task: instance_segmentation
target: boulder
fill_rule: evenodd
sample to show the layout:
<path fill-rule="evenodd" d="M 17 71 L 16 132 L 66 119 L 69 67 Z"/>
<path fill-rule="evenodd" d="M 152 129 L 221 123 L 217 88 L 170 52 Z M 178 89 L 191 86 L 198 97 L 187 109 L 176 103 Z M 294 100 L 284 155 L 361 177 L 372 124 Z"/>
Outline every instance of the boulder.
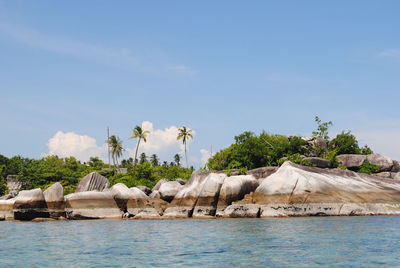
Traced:
<path fill-rule="evenodd" d="M 50 217 L 53 218 L 65 217 L 65 208 L 64 193 L 63 186 L 58 182 L 52 185 L 46 190 L 43 192 L 44 196 L 46 202 Z"/>
<path fill-rule="evenodd" d="M 122 212 L 119 208 L 117 204 L 111 191 L 104 192 L 90 191 L 81 192 L 75 193 L 65 196 L 66 206 L 66 212 L 67 218 L 72 219 L 118 219 L 122 218 Z"/>
<path fill-rule="evenodd" d="M 147 199 L 148 197 L 146 194 L 136 187 L 128 188 L 125 184 L 121 183 L 114 184 L 109 190 L 105 190 L 105 192 L 110 192 L 112 195 L 118 206 L 123 213 L 129 212 L 128 211 L 128 204 L 129 202 L 129 206 L 137 206 L 137 204 L 142 202 L 143 199 Z"/>
<path fill-rule="evenodd" d="M 379 167 L 380 169 L 380 171 L 391 171 L 391 170 L 393 167 L 393 161 L 391 158 L 378 154 L 370 154 L 369 156 L 368 154 L 366 161 Z"/>
<path fill-rule="evenodd" d="M 197 198 L 192 216 L 198 218 L 206 218 L 210 217 L 215 216 L 220 192 L 222 186 L 224 182 L 227 177 L 225 174 L 221 174 L 211 173 L 207 177 Z"/>
<path fill-rule="evenodd" d="M 149 187 L 145 186 L 138 186 L 136 187 L 145 193 L 145 194 L 149 196 L 152 192 L 152 191 Z"/>
<path fill-rule="evenodd" d="M 322 158 L 316 157 L 304 157 L 303 159 L 307 160 L 314 166 L 321 168 L 331 168 L 331 164 L 330 161 L 327 160 Z"/>
<path fill-rule="evenodd" d="M 357 207 L 356 215 L 392 214 L 395 212 L 400 214 L 400 207 L 391 205 L 400 203 L 400 184 L 394 180 L 376 176 L 337 169 L 324 169 L 313 167 L 305 167 L 289 162 L 285 162 L 276 173 L 272 175 L 259 186 L 254 193 L 253 198 L 253 203 L 261 205 L 261 217 L 278 216 L 339 215 L 346 215 L 351 214 L 351 208 Z M 346 213 L 344 212 L 343 207 L 347 209 Z"/>
<path fill-rule="evenodd" d="M 160 219 L 161 217 L 157 210 L 154 208 L 143 208 L 132 218 L 135 219 Z"/>
<path fill-rule="evenodd" d="M 149 198 L 161 199 L 161 195 L 159 191 L 157 190 L 156 190 L 152 191 L 152 192 L 149 196 Z"/>
<path fill-rule="evenodd" d="M 391 178 L 395 180 L 400 181 L 400 172 L 392 172 L 391 174 Z"/>
<path fill-rule="evenodd" d="M 185 185 L 187 181 L 182 179 L 177 179 L 175 180 L 181 184 L 181 185 Z"/>
<path fill-rule="evenodd" d="M 338 155 L 336 158 L 339 164 L 339 166 L 344 166 L 350 169 L 354 168 L 358 168 L 366 161 L 367 157 L 366 155 L 348 154 L 344 154 L 342 155 Z"/>
<path fill-rule="evenodd" d="M 164 201 L 171 202 L 175 196 L 183 187 L 183 185 L 176 181 L 169 181 L 162 184 L 161 185 L 158 190 L 158 191 L 160 194 L 160 198 L 164 200 Z"/>
<path fill-rule="evenodd" d="M 373 175 L 386 178 L 391 178 L 391 172 L 378 172 L 380 173 L 376 173 Z"/>
<path fill-rule="evenodd" d="M 210 172 L 203 172 L 197 171 L 192 174 L 190 179 L 184 186 L 175 196 L 171 203 L 165 211 L 162 217 L 169 218 L 182 218 L 191 217 L 198 198 L 205 182 L 207 178 L 210 174 Z"/>
<path fill-rule="evenodd" d="M 229 206 L 224 210 L 219 210 L 216 215 L 217 217 L 228 218 L 255 218 L 260 217 L 260 205 L 252 204 L 233 204 Z"/>
<path fill-rule="evenodd" d="M 240 175 L 238 176 L 232 176 L 225 179 L 220 191 L 218 200 L 217 209 L 218 209 L 217 213 L 221 214 L 221 211 L 225 210 L 226 207 L 230 205 L 235 201 L 242 200 L 246 194 L 256 191 L 254 190 L 259 186 L 259 182 L 254 176 L 250 175 Z"/>
<path fill-rule="evenodd" d="M 17 220 L 31 220 L 35 218 L 48 218 L 49 214 L 44 196 L 42 191 L 39 187 L 38 189 L 20 191 L 18 195 L 15 199 L 14 208 L 13 207 L 14 217 Z"/>
<path fill-rule="evenodd" d="M 400 162 L 396 160 L 393 160 L 393 163 L 392 172 L 400 172 Z"/>
<path fill-rule="evenodd" d="M 247 175 L 251 175 L 253 176 L 261 182 L 263 180 L 277 171 L 279 167 L 271 166 L 269 167 L 263 167 L 250 170 L 247 173 Z"/>
<path fill-rule="evenodd" d="M 96 172 L 92 172 L 82 178 L 76 191 L 76 192 L 95 191 L 102 191 L 107 188 L 109 187 L 109 182 L 107 178 L 103 176 Z"/>
<path fill-rule="evenodd" d="M 10 220 L 14 219 L 14 215 L 13 210 L 15 201 L 15 197 L 14 199 L 2 200 L 0 200 L 0 218 L 2 218 L 5 220 Z"/>
<path fill-rule="evenodd" d="M 158 190 L 159 190 L 159 189 L 163 183 L 168 182 L 170 181 L 167 179 L 161 179 L 161 181 L 160 179 L 152 189 L 153 191 Z"/>

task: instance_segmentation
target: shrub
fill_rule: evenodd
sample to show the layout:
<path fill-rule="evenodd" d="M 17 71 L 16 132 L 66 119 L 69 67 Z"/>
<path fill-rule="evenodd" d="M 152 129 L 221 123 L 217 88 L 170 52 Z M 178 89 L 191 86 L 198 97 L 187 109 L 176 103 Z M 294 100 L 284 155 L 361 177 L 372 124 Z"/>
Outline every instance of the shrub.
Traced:
<path fill-rule="evenodd" d="M 362 164 L 359 169 L 358 172 L 363 173 L 369 174 L 376 173 L 380 171 L 380 168 L 377 166 L 368 162 L 366 162 Z"/>
<path fill-rule="evenodd" d="M 337 155 L 344 154 L 358 154 L 360 153 L 360 149 L 356 137 L 350 133 L 350 131 L 346 132 L 342 131 L 342 133 L 338 134 L 333 140 L 329 142 L 329 149 L 334 150 L 335 150 Z"/>

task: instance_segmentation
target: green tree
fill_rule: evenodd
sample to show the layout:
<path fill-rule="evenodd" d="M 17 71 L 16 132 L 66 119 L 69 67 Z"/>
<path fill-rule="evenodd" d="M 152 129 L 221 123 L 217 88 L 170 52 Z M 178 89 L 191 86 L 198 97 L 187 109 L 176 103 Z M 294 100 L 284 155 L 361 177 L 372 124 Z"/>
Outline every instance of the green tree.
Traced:
<path fill-rule="evenodd" d="M 153 167 L 159 166 L 159 160 L 156 154 L 152 154 L 150 158 L 150 162 Z"/>
<path fill-rule="evenodd" d="M 187 142 L 188 140 L 193 138 L 192 132 L 193 131 L 185 126 L 182 126 L 182 127 L 178 129 L 178 133 L 177 140 L 182 140 L 182 142 L 184 146 L 185 156 L 186 162 L 186 166 L 188 167 L 187 150 Z"/>
<path fill-rule="evenodd" d="M 142 164 L 145 162 L 147 162 L 147 157 L 145 153 L 143 151 L 140 156 L 140 158 L 139 163 Z"/>
<path fill-rule="evenodd" d="M 7 193 L 8 190 L 4 175 L 3 174 L 4 171 L 6 166 L 4 165 L 0 165 L 0 196 L 1 196 Z"/>
<path fill-rule="evenodd" d="M 137 163 L 137 157 L 139 146 L 142 139 L 145 142 L 147 142 L 147 135 L 151 132 L 143 130 L 141 126 L 138 125 L 137 124 L 133 130 L 133 135 L 129 138 L 133 139 L 137 139 L 137 143 L 135 153 L 134 165 L 138 164 Z"/>
<path fill-rule="evenodd" d="M 112 157 L 114 166 L 118 165 L 118 158 L 122 156 L 122 152 L 123 148 L 122 146 L 122 142 L 117 136 L 113 135 L 111 136 L 110 136 L 108 140 L 108 144 L 110 147 Z"/>
<path fill-rule="evenodd" d="M 90 157 L 90 158 L 87 164 L 91 167 L 96 170 L 101 170 L 104 166 L 104 162 L 100 159 L 97 157 Z"/>
<path fill-rule="evenodd" d="M 312 136 L 314 137 L 318 137 L 322 138 L 326 141 L 329 141 L 329 137 L 328 133 L 329 127 L 333 125 L 332 121 L 324 122 L 322 122 L 320 118 L 317 115 L 315 118 L 315 121 L 317 124 L 318 125 L 317 130 L 312 132 Z"/>
<path fill-rule="evenodd" d="M 181 158 L 179 154 L 175 154 L 174 157 L 174 162 L 175 162 L 177 166 L 181 166 L 180 165 Z"/>
<path fill-rule="evenodd" d="M 360 149 L 356 137 L 349 131 L 346 132 L 342 131 L 341 133 L 336 136 L 333 140 L 329 142 L 329 146 L 328 146 L 330 150 L 335 150 L 337 155 L 344 154 L 358 154 L 360 153 Z"/>

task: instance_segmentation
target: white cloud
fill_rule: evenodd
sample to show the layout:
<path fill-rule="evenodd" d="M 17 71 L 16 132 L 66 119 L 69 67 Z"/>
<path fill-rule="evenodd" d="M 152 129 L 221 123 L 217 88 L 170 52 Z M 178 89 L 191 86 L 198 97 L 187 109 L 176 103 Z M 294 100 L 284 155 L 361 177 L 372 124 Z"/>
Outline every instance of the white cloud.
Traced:
<path fill-rule="evenodd" d="M 107 152 L 107 148 L 106 145 L 98 146 L 96 140 L 90 136 L 84 135 L 80 135 L 73 132 L 66 132 L 58 131 L 53 137 L 49 139 L 47 144 L 49 151 L 47 155 L 56 155 L 60 157 L 68 157 L 73 156 L 82 161 L 88 161 L 90 157 L 98 157 L 102 158 Z"/>
<path fill-rule="evenodd" d="M 165 160 L 172 161 L 172 156 L 178 153 L 184 158 L 184 147 L 181 141 L 177 140 L 178 131 L 178 127 L 174 126 L 171 126 L 164 129 L 154 129 L 153 123 L 145 120 L 142 124 L 142 128 L 145 130 L 150 131 L 146 142 L 141 142 L 139 150 L 139 154 L 144 151 L 148 156 L 152 154 L 157 154 L 162 161 Z M 127 149 L 131 157 L 134 157 L 135 149 L 133 148 L 131 149 Z M 187 145 L 188 150 L 191 140 L 188 140 Z M 193 130 L 192 135 L 196 134 Z M 189 149 L 188 154 L 189 156 Z"/>
<path fill-rule="evenodd" d="M 201 165 L 204 166 L 212 156 L 210 151 L 205 149 L 201 149 L 200 151 L 201 157 Z"/>
<path fill-rule="evenodd" d="M 400 50 L 398 49 L 387 49 L 383 51 L 382 50 L 379 54 L 378 52 L 378 56 L 383 57 L 391 57 L 400 58 Z"/>

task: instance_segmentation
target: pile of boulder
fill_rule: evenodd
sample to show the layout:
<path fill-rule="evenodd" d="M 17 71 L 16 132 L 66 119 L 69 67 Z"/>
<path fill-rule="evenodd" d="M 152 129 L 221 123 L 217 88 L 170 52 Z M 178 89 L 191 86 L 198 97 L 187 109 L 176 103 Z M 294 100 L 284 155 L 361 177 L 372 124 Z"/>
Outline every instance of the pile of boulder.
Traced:
<path fill-rule="evenodd" d="M 129 188 L 120 182 L 111 187 L 107 178 L 94 172 L 82 178 L 76 192 L 65 196 L 61 183 L 55 183 L 46 190 L 36 189 L 25 191 L 20 191 L 17 196 L 0 199 L 0 219 L 13 220 L 72 219 L 164 219 L 187 218 L 212 218 L 304 216 L 335 215 L 385 215 L 400 214 L 400 163 L 382 155 L 373 154 L 371 155 L 341 155 L 337 157 L 338 164 L 348 169 L 331 168 L 324 159 L 308 158 L 316 167 L 308 167 L 295 164 L 288 161 L 279 167 L 263 167 L 248 171 L 247 174 L 229 176 L 222 172 L 194 172 L 188 181 L 180 180 L 170 181 L 162 178 L 152 189 L 142 186 Z M 365 163 L 371 163 L 379 168 L 379 172 L 371 175 L 354 172 Z"/>

